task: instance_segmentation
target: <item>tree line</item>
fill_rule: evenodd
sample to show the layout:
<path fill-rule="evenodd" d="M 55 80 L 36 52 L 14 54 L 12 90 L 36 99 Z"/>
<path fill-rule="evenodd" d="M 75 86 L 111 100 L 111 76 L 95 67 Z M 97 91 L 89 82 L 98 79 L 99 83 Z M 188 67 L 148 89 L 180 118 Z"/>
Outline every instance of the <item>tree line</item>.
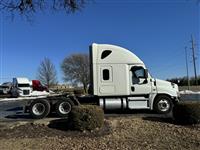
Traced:
<path fill-rule="evenodd" d="M 178 77 L 169 79 L 166 80 L 177 84 L 180 86 L 188 86 L 188 80 L 186 76 L 182 77 Z M 197 85 L 195 83 L 195 79 L 196 78 L 193 77 L 189 78 L 189 81 L 190 85 Z M 198 85 L 200 85 L 200 76 L 198 76 L 197 79 Z"/>

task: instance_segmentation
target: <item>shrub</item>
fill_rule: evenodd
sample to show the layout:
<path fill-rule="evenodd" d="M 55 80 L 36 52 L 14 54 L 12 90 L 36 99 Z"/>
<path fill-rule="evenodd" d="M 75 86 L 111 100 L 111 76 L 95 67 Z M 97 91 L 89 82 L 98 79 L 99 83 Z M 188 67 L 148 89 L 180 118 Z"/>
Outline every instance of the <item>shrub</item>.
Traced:
<path fill-rule="evenodd" d="M 176 123 L 181 124 L 185 124 L 183 125 L 189 124 L 187 125 L 192 124 L 196 124 L 200 123 L 200 102 L 181 102 L 179 103 L 178 103 L 174 106 L 173 111 L 173 115 Z"/>
<path fill-rule="evenodd" d="M 98 106 L 92 105 L 81 105 L 77 106 L 74 106 L 72 110 L 69 115 L 69 122 L 72 129 L 84 131 L 82 130 L 93 130 L 97 128 L 101 128 L 103 126 L 104 120 L 104 113 L 102 109 Z"/>

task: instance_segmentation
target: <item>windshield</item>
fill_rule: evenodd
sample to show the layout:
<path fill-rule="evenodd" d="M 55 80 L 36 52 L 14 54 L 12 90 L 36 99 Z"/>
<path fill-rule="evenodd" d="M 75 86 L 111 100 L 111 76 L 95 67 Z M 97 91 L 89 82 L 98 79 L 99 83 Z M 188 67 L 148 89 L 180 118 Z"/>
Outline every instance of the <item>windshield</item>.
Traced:
<path fill-rule="evenodd" d="M 18 84 L 18 87 L 30 87 L 30 85 L 28 84 Z"/>

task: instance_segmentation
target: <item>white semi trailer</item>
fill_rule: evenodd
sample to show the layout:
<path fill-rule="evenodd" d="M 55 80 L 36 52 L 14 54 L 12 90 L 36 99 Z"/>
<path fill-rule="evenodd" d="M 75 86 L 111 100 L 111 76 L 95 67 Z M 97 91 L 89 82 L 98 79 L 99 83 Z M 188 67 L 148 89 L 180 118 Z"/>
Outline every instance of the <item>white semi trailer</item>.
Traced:
<path fill-rule="evenodd" d="M 63 117 L 67 116 L 69 112 L 73 109 L 72 105 L 77 105 L 84 99 L 90 102 L 94 101 L 105 110 L 126 109 L 145 109 L 154 110 L 159 113 L 168 113 L 172 110 L 173 104 L 179 101 L 179 92 L 178 87 L 176 84 L 162 80 L 154 79 L 149 73 L 143 62 L 134 54 L 128 50 L 124 48 L 117 46 L 105 44 L 92 44 L 90 47 L 90 73 L 91 81 L 89 90 L 91 95 L 82 97 L 77 97 L 66 95 L 49 96 L 34 98 L 28 98 L 25 108 L 26 112 L 30 112 L 31 115 L 35 118 L 43 118 L 47 116 L 50 112 L 55 110 L 59 116 Z"/>

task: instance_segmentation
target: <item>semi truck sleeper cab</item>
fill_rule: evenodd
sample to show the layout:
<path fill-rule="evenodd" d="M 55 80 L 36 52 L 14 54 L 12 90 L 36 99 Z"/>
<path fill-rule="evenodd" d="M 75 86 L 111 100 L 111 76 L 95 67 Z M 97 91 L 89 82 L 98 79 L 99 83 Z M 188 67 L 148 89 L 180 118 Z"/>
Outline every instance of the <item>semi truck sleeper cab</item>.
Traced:
<path fill-rule="evenodd" d="M 148 109 L 155 110 L 159 113 L 167 113 L 171 111 L 173 104 L 178 100 L 179 96 L 179 92 L 178 87 L 176 84 L 162 80 L 156 79 L 151 76 L 142 60 L 141 60 L 134 54 L 128 50 L 124 48 L 117 46 L 105 44 L 92 44 L 90 47 L 91 75 L 91 83 L 92 87 L 91 94 L 98 97 L 100 106 L 105 109 Z"/>

